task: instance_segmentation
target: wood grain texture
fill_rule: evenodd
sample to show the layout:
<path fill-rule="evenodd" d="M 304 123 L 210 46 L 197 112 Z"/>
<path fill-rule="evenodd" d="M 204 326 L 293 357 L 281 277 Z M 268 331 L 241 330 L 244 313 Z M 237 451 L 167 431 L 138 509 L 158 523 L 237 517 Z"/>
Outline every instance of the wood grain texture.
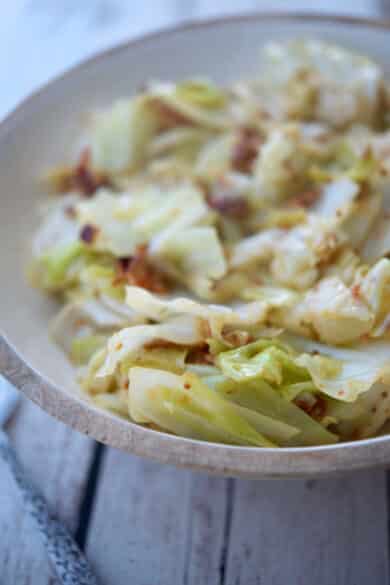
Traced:
<path fill-rule="evenodd" d="M 87 545 L 89 558 L 102 581 L 114 585 L 122 585 L 132 582 L 138 585 L 166 584 L 173 585 L 252 585 L 290 583 L 297 585 L 367 585 L 381 585 L 388 582 L 387 547 L 387 512 L 385 475 L 381 472 L 359 474 L 340 479 L 312 481 L 277 481 L 261 482 L 215 478 L 174 469 L 130 457 L 109 448 L 105 461 Z"/>
<path fill-rule="evenodd" d="M 114 585 L 126 585 L 130 582 L 140 585 L 213 585 L 219 583 L 224 566 L 226 535 L 226 521 L 230 497 L 229 485 L 233 481 L 175 469 L 123 454 L 113 449 L 107 449 L 86 548 L 91 563 L 102 582 Z"/>
<path fill-rule="evenodd" d="M 213 585 L 221 582 L 225 570 L 227 549 L 226 547 L 229 528 L 231 506 L 233 501 L 233 492 L 234 480 L 213 477 L 202 474 L 190 473 L 190 496 L 188 502 L 188 513 L 189 523 L 187 527 L 188 535 L 187 561 L 183 581 L 184 585 Z M 176 482 L 178 478 L 172 475 L 171 481 Z"/>
<path fill-rule="evenodd" d="M 73 532 L 79 523 L 79 512 L 92 455 L 93 441 L 73 431 L 51 418 L 36 406 L 25 400 L 9 426 L 9 433 L 26 471 L 45 496 L 51 509 Z M 5 468 L 0 468 L 0 526 L 1 542 L 0 551 L 1 583 L 20 585 L 48 585 L 54 582 L 47 557 L 34 524 L 25 513 L 14 482 Z"/>
<path fill-rule="evenodd" d="M 102 466 L 101 479 L 97 494 L 97 499 L 90 527 L 86 550 L 92 566 L 103 583 L 118 585 L 127 585 L 132 582 L 141 585 L 182 585 L 188 545 L 188 519 L 189 471 L 179 471 L 109 449 Z"/>
<path fill-rule="evenodd" d="M 234 500 L 226 572 L 226 585 L 250 585 L 290 583 L 296 585 L 364 585 L 368 583 L 377 585 L 388 584 L 387 544 L 387 517 L 385 475 L 379 471 L 369 474 L 355 474 L 338 480 L 261 482 L 237 481 Z"/>

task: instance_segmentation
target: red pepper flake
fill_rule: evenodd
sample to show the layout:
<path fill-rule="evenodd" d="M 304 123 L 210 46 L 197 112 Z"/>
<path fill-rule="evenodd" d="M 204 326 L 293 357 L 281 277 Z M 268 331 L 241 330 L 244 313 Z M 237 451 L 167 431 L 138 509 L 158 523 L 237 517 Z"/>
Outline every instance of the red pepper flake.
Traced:
<path fill-rule="evenodd" d="M 116 276 L 113 283 L 114 285 L 123 284 L 137 286 L 144 288 L 154 293 L 163 294 L 167 292 L 170 288 L 168 279 L 161 271 L 150 263 L 147 256 L 147 246 L 139 246 L 133 256 L 119 258 L 117 265 Z"/>
<path fill-rule="evenodd" d="M 300 207 L 306 209 L 310 208 L 317 201 L 320 196 L 320 191 L 313 189 L 311 190 L 307 190 L 294 197 L 289 200 L 289 205 L 294 206 Z"/>
<path fill-rule="evenodd" d="M 79 236 L 81 240 L 85 243 L 90 244 L 94 241 L 99 231 L 99 229 L 95 226 L 91 224 L 85 224 L 81 229 Z"/>
<path fill-rule="evenodd" d="M 81 191 L 86 196 L 92 196 L 98 188 L 105 186 L 110 186 L 110 181 L 105 175 L 96 171 L 91 168 L 91 157 L 89 148 L 85 148 L 81 153 L 79 161 L 74 170 L 71 183 L 73 188 Z"/>
<path fill-rule="evenodd" d="M 295 404 L 304 411 L 310 416 L 316 420 L 321 421 L 324 417 L 326 413 L 327 405 L 325 400 L 320 396 L 316 396 L 314 402 L 310 403 L 302 399 L 297 398 L 294 401 Z"/>
<path fill-rule="evenodd" d="M 248 127 L 244 127 L 239 132 L 237 141 L 233 149 L 231 160 L 231 164 L 233 169 L 239 172 L 248 173 L 252 171 L 253 164 L 256 158 L 262 143 L 262 138 L 259 132 L 255 129 Z"/>
<path fill-rule="evenodd" d="M 351 287 L 351 293 L 354 299 L 356 300 L 360 300 L 360 297 L 361 289 L 359 284 L 356 284 Z"/>

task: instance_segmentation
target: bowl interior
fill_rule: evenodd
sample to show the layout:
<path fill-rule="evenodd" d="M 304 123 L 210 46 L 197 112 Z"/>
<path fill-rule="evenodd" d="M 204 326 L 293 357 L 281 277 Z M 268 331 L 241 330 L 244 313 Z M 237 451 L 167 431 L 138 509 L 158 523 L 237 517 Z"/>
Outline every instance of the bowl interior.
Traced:
<path fill-rule="evenodd" d="M 221 83 L 257 74 L 258 51 L 267 40 L 306 37 L 319 38 L 341 44 L 372 56 L 382 64 L 389 74 L 390 61 L 387 55 L 388 30 L 368 24 L 324 20 L 274 17 L 265 19 L 253 17 L 212 23 L 153 36 L 107 53 L 71 71 L 28 100 L 0 126 L 0 196 L 1 200 L 0 259 L 0 326 L 6 337 L 25 361 L 64 393 L 78 392 L 73 371 L 64 356 L 49 340 L 47 329 L 48 321 L 55 308 L 53 303 L 28 287 L 24 270 L 28 260 L 31 235 L 37 220 L 37 205 L 45 197 L 38 179 L 49 166 L 69 159 L 76 146 L 87 111 L 108 103 L 116 98 L 130 95 L 146 80 L 153 78 L 174 80 L 194 75 L 209 76 Z M 241 466 L 237 458 L 237 470 Z"/>

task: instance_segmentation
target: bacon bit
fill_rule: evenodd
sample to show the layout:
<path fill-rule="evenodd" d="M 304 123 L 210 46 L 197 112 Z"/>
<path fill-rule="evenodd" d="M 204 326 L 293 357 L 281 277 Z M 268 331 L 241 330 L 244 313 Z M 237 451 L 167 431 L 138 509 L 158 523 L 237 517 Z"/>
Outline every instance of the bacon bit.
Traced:
<path fill-rule="evenodd" d="M 91 168 L 90 149 L 86 148 L 81 152 L 78 163 L 74 167 L 68 166 L 58 167 L 51 171 L 47 176 L 47 180 L 52 188 L 58 193 L 66 193 L 73 190 L 77 190 L 89 197 L 93 195 L 99 187 L 106 186 L 112 186 L 107 176 Z"/>
<path fill-rule="evenodd" d="M 369 182 L 365 180 L 366 181 L 361 181 L 360 186 L 360 190 L 358 194 L 357 193 L 356 201 L 362 201 L 368 197 L 369 197 L 371 192 L 371 188 Z"/>
<path fill-rule="evenodd" d="M 315 419 L 321 421 L 325 415 L 327 406 L 326 401 L 321 397 L 317 397 L 317 399 L 314 405 L 311 410 L 310 415 Z"/>
<path fill-rule="evenodd" d="M 76 165 L 72 179 L 72 187 L 81 191 L 85 195 L 91 197 L 99 187 L 110 186 L 110 180 L 103 174 L 93 170 L 91 167 L 91 157 L 89 148 L 86 148 L 81 152 L 78 164 Z"/>
<path fill-rule="evenodd" d="M 184 388 L 187 390 L 191 389 L 191 384 L 187 383 L 184 383 Z"/>
<path fill-rule="evenodd" d="M 215 210 L 224 215 L 234 219 L 244 219 L 248 216 L 250 209 L 247 201 L 244 197 L 240 196 L 229 195 L 226 191 L 221 193 L 211 194 L 205 198 L 210 208 Z"/>
<path fill-rule="evenodd" d="M 99 230 L 97 227 L 91 224 L 85 224 L 81 229 L 79 236 L 82 241 L 88 244 L 94 243 L 93 242 L 98 234 Z"/>
<path fill-rule="evenodd" d="M 213 356 L 209 353 L 209 349 L 207 345 L 202 346 L 202 347 L 190 350 L 190 351 L 187 357 L 187 363 L 205 365 L 214 364 L 214 360 Z"/>
<path fill-rule="evenodd" d="M 359 440 L 362 438 L 361 433 L 361 431 L 356 429 L 356 430 L 353 431 L 350 437 L 351 442 L 352 441 Z"/>
<path fill-rule="evenodd" d="M 360 297 L 361 289 L 359 284 L 356 284 L 351 287 L 351 293 L 354 299 L 359 301 L 360 299 Z"/>
<path fill-rule="evenodd" d="M 326 411 L 327 405 L 325 400 L 321 397 L 317 396 L 314 403 L 310 404 L 304 400 L 298 398 L 293 401 L 297 406 L 303 410 L 310 416 L 316 420 L 321 421 L 325 415 Z"/>
<path fill-rule="evenodd" d="M 139 246 L 136 251 L 135 256 L 120 258 L 117 265 L 117 272 L 113 285 L 124 284 L 142 287 L 152 292 L 161 294 L 166 293 L 169 288 L 169 283 L 167 277 L 163 274 L 155 267 L 150 264 L 147 258 L 147 246 Z"/>
<path fill-rule="evenodd" d="M 294 206 L 300 207 L 306 209 L 310 208 L 320 197 L 320 191 L 313 189 L 305 191 L 294 197 L 289 200 L 289 205 Z"/>
<path fill-rule="evenodd" d="M 250 173 L 252 169 L 254 161 L 257 155 L 262 142 L 262 139 L 258 131 L 252 128 L 244 127 L 239 131 L 238 140 L 234 147 L 231 158 L 231 163 L 234 170 L 245 173 Z"/>
<path fill-rule="evenodd" d="M 166 130 L 178 126 L 192 126 L 193 124 L 191 120 L 183 114 L 174 109 L 175 108 L 166 103 L 158 99 L 154 99 L 150 104 L 151 108 L 155 111 L 159 119 L 160 125 L 160 131 Z"/>
<path fill-rule="evenodd" d="M 124 383 L 124 388 L 127 390 L 129 387 L 129 380 L 126 380 Z"/>
<path fill-rule="evenodd" d="M 118 259 L 118 263 L 121 271 L 126 272 L 129 270 L 131 263 L 131 257 L 123 257 Z"/>
<path fill-rule="evenodd" d="M 310 405 L 305 401 L 301 399 L 297 398 L 294 401 L 295 404 L 302 410 L 308 414 L 310 414 L 310 413 L 312 406 Z"/>

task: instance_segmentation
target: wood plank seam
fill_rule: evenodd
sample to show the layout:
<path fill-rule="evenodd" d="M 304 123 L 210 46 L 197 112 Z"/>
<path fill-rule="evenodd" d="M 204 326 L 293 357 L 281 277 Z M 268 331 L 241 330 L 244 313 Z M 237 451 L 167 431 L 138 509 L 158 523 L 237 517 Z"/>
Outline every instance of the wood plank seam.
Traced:
<path fill-rule="evenodd" d="M 183 576 L 183 585 L 189 585 L 189 580 L 191 561 L 191 555 L 193 540 L 192 534 L 193 532 L 193 513 L 192 508 L 190 504 L 192 500 L 193 492 L 193 482 L 190 481 L 188 497 L 187 516 L 187 526 L 186 539 L 185 554 Z"/>
<path fill-rule="evenodd" d="M 235 496 L 236 480 L 230 477 L 227 481 L 227 492 L 225 516 L 224 520 L 223 545 L 221 551 L 221 555 L 219 567 L 219 574 L 220 580 L 219 585 L 224 585 L 225 583 L 226 570 L 229 548 L 231 533 L 233 510 Z"/>
<path fill-rule="evenodd" d="M 93 510 L 100 478 L 103 460 L 106 448 L 102 443 L 96 443 L 91 462 L 87 475 L 87 479 L 85 488 L 80 507 L 78 522 L 75 534 L 75 539 L 81 549 L 84 550 L 87 539 L 90 526 L 91 517 Z"/>

